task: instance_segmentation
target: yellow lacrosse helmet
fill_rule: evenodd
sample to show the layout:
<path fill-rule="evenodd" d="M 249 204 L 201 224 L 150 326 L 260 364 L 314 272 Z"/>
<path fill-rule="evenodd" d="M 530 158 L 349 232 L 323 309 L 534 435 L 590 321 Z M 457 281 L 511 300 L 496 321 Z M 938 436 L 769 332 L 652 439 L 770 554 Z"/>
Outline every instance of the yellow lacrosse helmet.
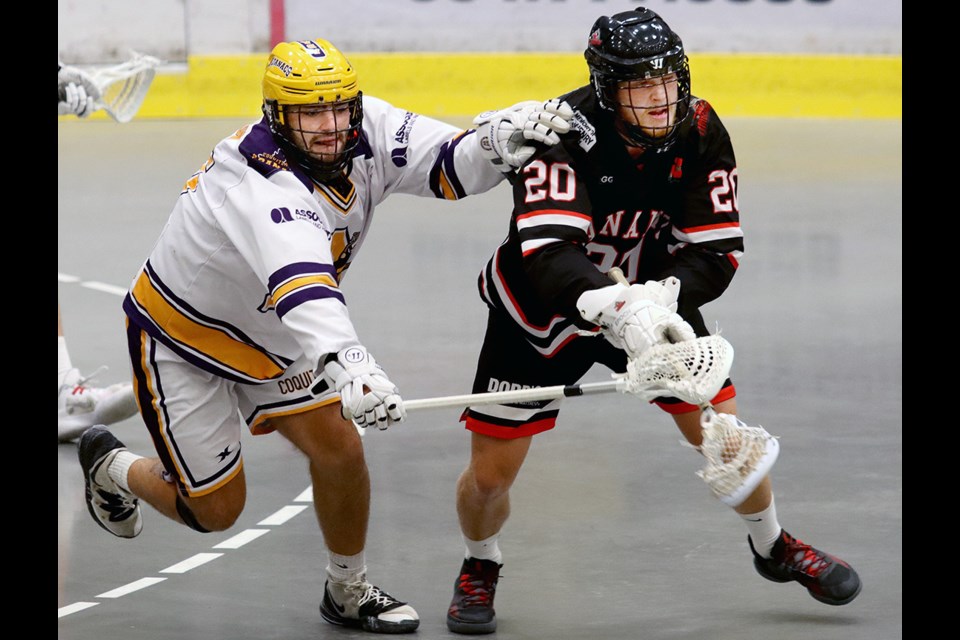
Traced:
<path fill-rule="evenodd" d="M 307 41 L 281 42 L 273 48 L 265 69 L 262 82 L 263 110 L 271 130 L 289 156 L 316 179 L 325 179 L 350 168 L 354 151 L 359 141 L 362 122 L 362 98 L 355 69 L 343 53 L 327 40 L 317 39 Z M 345 140 L 342 148 L 335 158 L 326 157 L 320 158 L 305 151 L 305 137 L 317 132 L 305 131 L 289 116 L 306 107 L 319 108 L 323 106 L 349 109 L 349 121 L 338 122 L 333 132 L 344 136 Z"/>

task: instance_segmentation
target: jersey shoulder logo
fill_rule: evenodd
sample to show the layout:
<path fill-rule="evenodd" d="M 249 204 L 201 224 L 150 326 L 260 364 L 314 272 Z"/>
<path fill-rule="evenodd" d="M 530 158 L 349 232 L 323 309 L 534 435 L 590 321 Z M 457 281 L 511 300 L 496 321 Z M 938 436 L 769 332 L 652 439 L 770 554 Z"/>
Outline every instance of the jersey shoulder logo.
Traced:
<path fill-rule="evenodd" d="M 579 110 L 575 112 L 571 122 L 571 128 L 577 131 L 580 135 L 579 145 L 587 152 L 597 143 L 596 129 Z"/>

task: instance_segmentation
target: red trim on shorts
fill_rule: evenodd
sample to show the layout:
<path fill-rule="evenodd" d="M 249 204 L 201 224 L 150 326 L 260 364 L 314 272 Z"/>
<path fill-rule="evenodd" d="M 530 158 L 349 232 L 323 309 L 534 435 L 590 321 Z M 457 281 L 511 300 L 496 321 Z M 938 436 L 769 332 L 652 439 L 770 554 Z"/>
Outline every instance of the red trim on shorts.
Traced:
<path fill-rule="evenodd" d="M 463 416 L 460 421 L 465 423 L 465 430 L 500 439 L 513 439 L 521 437 L 532 436 L 554 428 L 557 418 L 548 418 L 524 424 L 517 427 L 508 427 L 487 422 L 471 417 Z"/>
<path fill-rule="evenodd" d="M 674 415 L 698 411 L 698 407 L 689 403 L 683 402 L 667 403 L 665 402 L 653 401 L 658 407 L 669 414 Z M 717 404 L 731 399 L 736 396 L 736 390 L 733 384 L 723 388 L 711 401 L 711 404 Z"/>

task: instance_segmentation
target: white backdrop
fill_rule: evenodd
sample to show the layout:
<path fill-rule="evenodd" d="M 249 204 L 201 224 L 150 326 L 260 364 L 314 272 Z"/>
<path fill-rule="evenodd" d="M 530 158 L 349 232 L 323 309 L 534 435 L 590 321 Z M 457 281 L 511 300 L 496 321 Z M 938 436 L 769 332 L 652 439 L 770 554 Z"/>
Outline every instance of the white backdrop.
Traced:
<path fill-rule="evenodd" d="M 581 51 L 589 28 L 596 17 L 631 9 L 641 0 L 285 0 L 283 25 L 287 40 L 326 37 L 348 51 Z M 902 6 L 900 0 L 647 0 L 645 5 L 659 12 L 683 37 L 688 50 L 695 52 L 750 52 L 902 54 Z M 251 53 L 269 51 L 272 0 L 58 0 L 58 49 L 64 60 L 81 63 L 109 62 L 124 58 L 130 49 L 147 52 L 169 61 L 185 61 L 187 54 Z"/>

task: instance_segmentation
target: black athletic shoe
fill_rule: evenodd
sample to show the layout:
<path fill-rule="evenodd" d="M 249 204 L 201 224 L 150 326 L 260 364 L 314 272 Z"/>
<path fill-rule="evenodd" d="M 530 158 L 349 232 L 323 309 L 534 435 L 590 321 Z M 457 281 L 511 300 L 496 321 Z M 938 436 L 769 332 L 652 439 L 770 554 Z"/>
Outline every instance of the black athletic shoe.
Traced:
<path fill-rule="evenodd" d="M 125 538 L 133 538 L 140 534 L 142 527 L 141 512 L 138 499 L 132 494 L 123 489 L 109 477 L 107 470 L 110 464 L 119 452 L 125 450 L 124 445 L 105 426 L 99 425 L 90 428 L 83 432 L 78 443 L 78 457 L 84 475 L 86 500 L 89 512 L 97 524 L 114 535 Z"/>
<path fill-rule="evenodd" d="M 769 580 L 781 583 L 796 581 L 806 587 L 811 596 L 821 602 L 832 605 L 846 605 L 858 596 L 861 589 L 861 582 L 857 573 L 850 565 L 838 558 L 825 553 L 793 537 L 782 529 L 780 535 L 771 552 L 772 558 L 768 559 L 762 557 L 757 553 L 748 535 L 748 541 L 754 556 L 754 565 L 759 574 Z"/>
<path fill-rule="evenodd" d="M 494 601 L 501 565 L 493 561 L 470 558 L 464 561 L 454 587 L 454 595 L 447 613 L 447 625 L 450 631 L 463 634 L 486 634 L 494 632 L 497 627 Z"/>
<path fill-rule="evenodd" d="M 409 605 L 396 599 L 367 581 L 364 575 L 360 575 L 356 581 L 347 583 L 326 581 L 324 596 L 320 606 L 321 615 L 326 621 L 336 625 L 361 628 L 369 632 L 389 634 L 409 633 L 417 629 L 420 621 L 417 612 Z"/>

